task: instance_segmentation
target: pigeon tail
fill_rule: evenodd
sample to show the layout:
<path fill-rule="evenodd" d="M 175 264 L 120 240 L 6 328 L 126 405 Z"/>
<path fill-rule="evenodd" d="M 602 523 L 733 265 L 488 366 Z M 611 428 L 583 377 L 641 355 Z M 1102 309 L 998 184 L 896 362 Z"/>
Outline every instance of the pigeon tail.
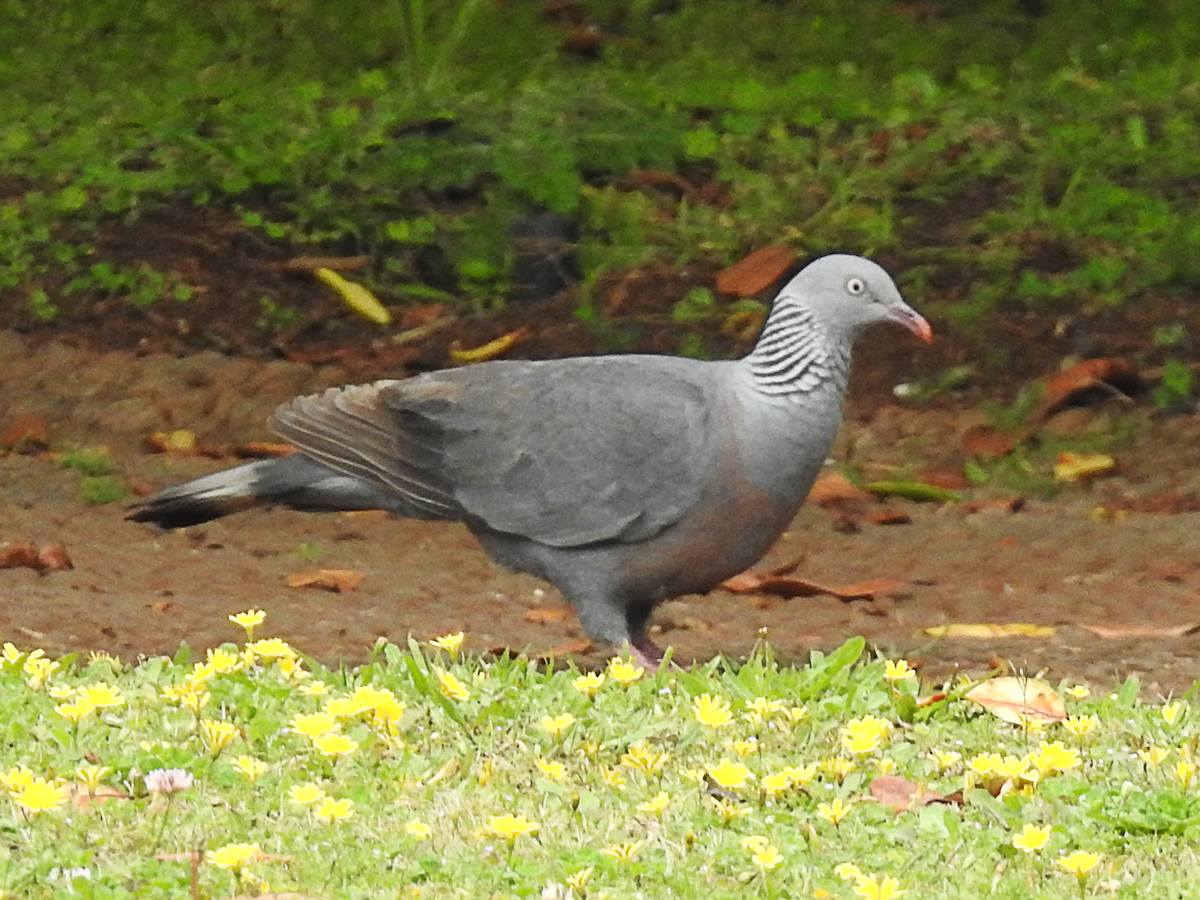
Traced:
<path fill-rule="evenodd" d="M 260 505 L 280 505 L 303 511 L 323 512 L 381 509 L 413 515 L 392 497 L 381 494 L 378 489 L 356 478 L 336 472 L 323 464 L 299 454 L 253 462 L 167 488 L 152 496 L 126 517 L 133 521 L 154 523 L 166 528 L 184 527 L 205 522 Z"/>

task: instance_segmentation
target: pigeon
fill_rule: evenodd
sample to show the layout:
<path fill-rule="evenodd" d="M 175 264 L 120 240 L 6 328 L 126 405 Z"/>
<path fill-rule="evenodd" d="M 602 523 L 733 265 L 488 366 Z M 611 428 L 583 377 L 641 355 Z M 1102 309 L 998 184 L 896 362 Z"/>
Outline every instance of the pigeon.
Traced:
<path fill-rule="evenodd" d="M 929 323 L 905 302 L 887 271 L 866 258 L 836 253 L 818 258 L 800 270 L 779 292 L 751 351 L 739 359 L 710 361 L 639 353 L 536 361 L 500 360 L 393 380 L 341 387 L 291 400 L 275 410 L 273 432 L 298 449 L 293 455 L 245 464 L 164 489 L 130 512 L 128 519 L 171 527 L 189 526 L 265 503 L 307 511 L 385 510 L 400 517 L 463 521 L 496 563 L 550 581 L 570 601 L 589 640 L 622 648 L 650 666 L 663 658 L 646 633 L 655 606 L 680 595 L 706 592 L 757 562 L 792 521 L 824 464 L 840 424 L 854 340 L 874 323 L 896 322 L 928 343 L 933 335 Z"/>

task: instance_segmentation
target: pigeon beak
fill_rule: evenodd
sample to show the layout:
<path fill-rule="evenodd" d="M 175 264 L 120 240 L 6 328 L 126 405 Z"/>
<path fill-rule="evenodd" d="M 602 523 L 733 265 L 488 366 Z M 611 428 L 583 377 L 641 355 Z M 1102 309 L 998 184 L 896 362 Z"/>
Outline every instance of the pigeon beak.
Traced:
<path fill-rule="evenodd" d="M 906 304 L 898 303 L 889 307 L 889 319 L 903 326 L 918 336 L 924 343 L 931 344 L 933 340 L 933 331 L 926 319 Z"/>

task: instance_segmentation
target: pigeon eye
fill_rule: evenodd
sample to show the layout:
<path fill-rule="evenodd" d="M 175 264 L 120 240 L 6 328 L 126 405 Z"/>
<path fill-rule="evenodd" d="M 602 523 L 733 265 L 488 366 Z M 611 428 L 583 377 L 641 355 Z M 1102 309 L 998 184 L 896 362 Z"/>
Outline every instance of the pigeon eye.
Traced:
<path fill-rule="evenodd" d="M 846 288 L 847 292 L 853 295 L 860 295 L 865 291 L 866 286 L 863 280 L 856 277 L 851 277 L 846 283 Z"/>

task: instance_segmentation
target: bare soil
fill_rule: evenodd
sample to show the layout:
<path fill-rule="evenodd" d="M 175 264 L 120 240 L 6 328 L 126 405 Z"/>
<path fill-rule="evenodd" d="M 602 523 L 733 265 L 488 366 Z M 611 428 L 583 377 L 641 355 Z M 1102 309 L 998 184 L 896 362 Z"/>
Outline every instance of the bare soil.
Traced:
<path fill-rule="evenodd" d="M 573 653 L 583 665 L 602 659 L 601 649 L 585 650 L 579 626 L 553 587 L 497 568 L 459 525 L 389 519 L 379 514 L 307 515 L 281 510 L 257 511 L 169 533 L 124 521 L 123 504 L 88 506 L 79 499 L 80 474 L 60 467 L 61 451 L 74 446 L 107 448 L 132 496 L 233 463 L 232 449 L 270 437 L 263 424 L 274 406 L 299 392 L 446 364 L 451 341 L 470 347 L 524 325 L 532 335 L 513 355 L 565 355 L 599 350 L 595 335 L 572 316 L 569 300 L 463 320 L 414 345 L 395 345 L 352 319 L 215 213 L 192 221 L 187 231 L 166 214 L 114 235 L 130 258 L 188 273 L 204 302 L 138 312 L 112 303 L 47 325 L 0 333 L 0 434 L 44 425 L 46 441 L 0 451 L 0 543 L 63 544 L 75 567 L 67 571 L 0 568 L 0 639 L 55 654 L 103 649 L 129 658 L 174 652 L 184 642 L 196 652 L 239 637 L 227 615 L 252 607 L 267 610 L 269 631 L 323 661 L 361 661 L 380 637 L 399 642 L 463 630 L 474 652 Z M 999 487 L 963 489 L 974 505 L 885 501 L 906 523 L 881 526 L 809 505 L 759 568 L 799 561 L 797 575 L 835 587 L 888 577 L 902 583 L 869 600 L 738 595 L 721 590 L 668 603 L 656 613 L 655 639 L 686 661 L 747 654 L 764 634 L 781 660 L 799 660 L 860 633 L 888 655 L 906 655 L 937 677 L 957 668 L 977 673 L 996 665 L 1107 684 L 1137 673 L 1152 692 L 1179 692 L 1196 680 L 1200 655 L 1200 425 L 1192 414 L 1164 414 L 1147 400 L 1103 392 L 1046 424 L 1060 438 L 1126 430 L 1115 474 L 1044 500 Z M 900 472 L 962 471 L 964 433 L 983 422 L 981 400 L 1011 402 L 1017 390 L 1073 353 L 1128 356 L 1153 364 L 1153 325 L 1188 320 L 1192 312 L 1151 301 L 1132 309 L 1067 323 L 1053 315 L 1009 316 L 986 329 L 986 342 L 933 322 L 940 341 L 929 351 L 898 333 L 874 334 L 863 344 L 836 459 L 877 478 Z M 671 351 L 681 332 L 666 314 L 674 301 L 713 273 L 664 269 L 612 278 L 602 292 L 602 310 L 615 323 L 637 328 L 643 349 Z M 275 295 L 294 281 L 308 323 L 285 336 L 257 334 L 245 306 L 268 285 Z M 920 407 L 900 404 L 891 388 L 965 361 L 981 363 L 973 386 Z M 934 624 L 1031 622 L 1056 628 L 1047 638 L 932 639 L 922 630 Z M 365 576 L 356 589 L 340 593 L 285 586 L 287 575 L 313 568 L 355 569 Z M 144 443 L 149 434 L 176 428 L 193 431 L 208 454 L 153 454 Z M 710 347 L 733 354 L 741 347 L 713 329 Z"/>

